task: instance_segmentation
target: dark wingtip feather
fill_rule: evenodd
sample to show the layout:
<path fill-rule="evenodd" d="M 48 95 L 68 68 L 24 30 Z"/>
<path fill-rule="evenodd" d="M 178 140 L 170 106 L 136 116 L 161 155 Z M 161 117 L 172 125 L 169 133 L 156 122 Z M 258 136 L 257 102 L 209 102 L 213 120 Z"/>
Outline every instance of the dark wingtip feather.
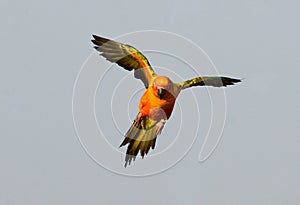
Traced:
<path fill-rule="evenodd" d="M 227 87 L 229 85 L 233 85 L 237 83 L 241 82 L 241 79 L 237 79 L 228 77 L 222 77 L 222 80 L 221 78 L 223 85 L 223 86 Z"/>
<path fill-rule="evenodd" d="M 92 35 L 95 40 L 101 40 L 102 38 L 94 34 Z"/>
<path fill-rule="evenodd" d="M 100 48 L 97 46 L 92 47 L 97 50 Z"/>
<path fill-rule="evenodd" d="M 93 38 L 92 42 L 93 40 L 97 42 L 98 45 L 101 45 L 109 41 L 112 41 L 106 38 L 101 37 L 93 34 L 94 35 L 92 35 L 94 39 Z"/>
<path fill-rule="evenodd" d="M 238 83 L 242 81 L 241 79 L 235 79 L 231 78 L 232 82 L 234 83 Z"/>
<path fill-rule="evenodd" d="M 91 42 L 96 45 L 100 46 L 99 42 L 97 40 L 93 39 L 92 38 Z"/>

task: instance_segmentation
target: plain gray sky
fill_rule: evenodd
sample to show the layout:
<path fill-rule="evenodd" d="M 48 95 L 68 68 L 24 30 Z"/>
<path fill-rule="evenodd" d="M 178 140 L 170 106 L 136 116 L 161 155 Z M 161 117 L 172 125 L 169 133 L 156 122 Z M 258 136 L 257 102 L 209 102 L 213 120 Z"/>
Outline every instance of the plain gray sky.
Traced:
<path fill-rule="evenodd" d="M 299 145 L 300 121 L 298 115 L 300 111 L 300 88 L 298 79 L 300 75 L 299 30 L 299 2 L 290 0 L 286 1 L 257 0 L 251 1 L 229 0 L 225 1 L 119 1 L 15 1 L 2 0 L 0 4 L 1 41 L 0 110 L 1 127 L 0 160 L 1 164 L 0 179 L 0 205 L 39 204 L 164 204 L 168 203 L 177 204 L 256 204 L 261 205 L 300 204 L 300 152 Z M 78 140 L 73 126 L 71 105 L 73 85 L 82 64 L 92 51 L 90 40 L 93 33 L 113 38 L 125 33 L 146 29 L 153 29 L 174 32 L 189 38 L 203 48 L 212 59 L 221 74 L 247 78 L 242 84 L 226 90 L 228 106 L 228 111 L 226 125 L 220 145 L 209 160 L 204 163 L 197 162 L 201 139 L 197 141 L 187 156 L 174 167 L 161 174 L 144 178 L 135 178 L 116 175 L 100 167 L 86 154 Z"/>

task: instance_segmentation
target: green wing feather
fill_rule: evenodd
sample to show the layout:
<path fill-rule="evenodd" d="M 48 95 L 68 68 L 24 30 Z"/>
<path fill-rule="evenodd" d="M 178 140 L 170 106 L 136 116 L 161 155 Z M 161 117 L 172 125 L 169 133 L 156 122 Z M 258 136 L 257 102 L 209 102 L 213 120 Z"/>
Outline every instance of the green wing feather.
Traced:
<path fill-rule="evenodd" d="M 143 82 L 146 88 L 147 88 L 150 82 L 156 75 L 149 62 L 145 56 L 139 51 L 133 47 L 129 45 L 127 45 L 108 39 L 94 35 L 93 36 L 94 39 L 90 40 L 95 44 L 95 49 L 100 52 L 100 56 L 101 55 L 111 62 L 116 63 L 120 66 L 129 71 L 134 70 L 134 76 L 139 79 Z"/>
<path fill-rule="evenodd" d="M 236 83 L 241 82 L 241 80 L 228 77 L 216 76 L 200 76 L 202 77 L 198 77 L 188 80 L 184 81 L 180 83 L 179 84 L 180 88 L 183 89 L 195 86 L 206 86 L 221 87 L 225 87 L 229 85 L 233 85 Z"/>

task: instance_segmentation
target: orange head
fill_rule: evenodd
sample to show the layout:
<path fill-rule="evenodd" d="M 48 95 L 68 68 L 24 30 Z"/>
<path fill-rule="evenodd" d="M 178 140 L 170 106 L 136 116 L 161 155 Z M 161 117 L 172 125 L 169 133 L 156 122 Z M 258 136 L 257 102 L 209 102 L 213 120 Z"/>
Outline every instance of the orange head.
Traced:
<path fill-rule="evenodd" d="M 165 97 L 166 93 L 171 93 L 171 88 L 172 82 L 168 77 L 164 76 L 159 76 L 155 78 L 152 84 L 152 89 L 154 90 L 154 94 L 162 100 Z"/>

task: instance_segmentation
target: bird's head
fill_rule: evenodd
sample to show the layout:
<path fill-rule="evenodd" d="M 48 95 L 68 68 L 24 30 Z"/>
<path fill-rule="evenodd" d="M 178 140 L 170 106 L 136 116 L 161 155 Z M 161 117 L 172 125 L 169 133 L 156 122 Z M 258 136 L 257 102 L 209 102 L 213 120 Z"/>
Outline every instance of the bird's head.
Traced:
<path fill-rule="evenodd" d="M 152 84 L 152 89 L 154 90 L 154 94 L 159 98 L 162 100 L 165 96 L 167 93 L 171 93 L 171 86 L 172 82 L 171 81 L 168 77 L 164 76 L 157 76 L 159 77 L 155 78 Z"/>

